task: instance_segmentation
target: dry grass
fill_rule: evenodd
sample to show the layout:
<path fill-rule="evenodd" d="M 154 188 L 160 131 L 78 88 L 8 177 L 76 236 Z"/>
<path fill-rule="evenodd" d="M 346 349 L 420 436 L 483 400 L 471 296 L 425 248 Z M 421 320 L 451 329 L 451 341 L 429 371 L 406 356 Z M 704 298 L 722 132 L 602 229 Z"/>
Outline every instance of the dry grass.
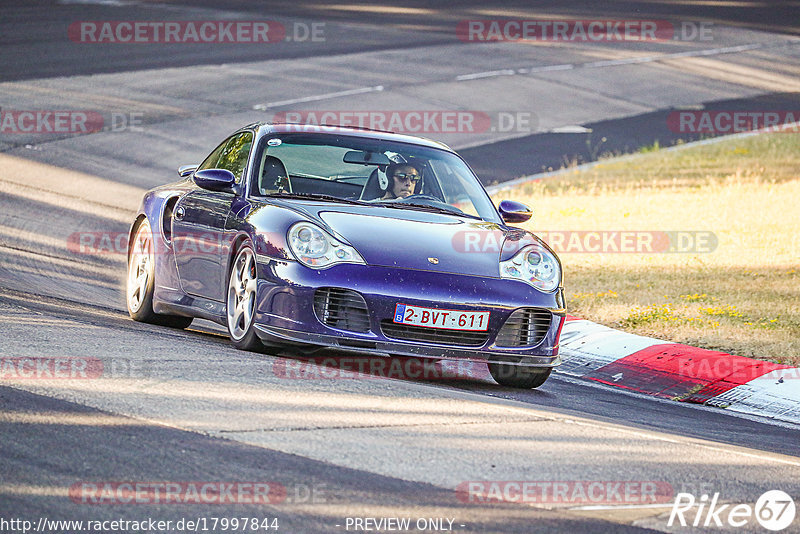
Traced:
<path fill-rule="evenodd" d="M 761 359 L 800 365 L 800 152 L 800 136 L 790 134 L 768 134 L 675 151 L 648 152 L 623 161 L 607 161 L 587 171 L 574 172 L 498 194 L 497 198 L 514 198 L 534 207 L 535 217 L 526 227 L 535 231 L 700 231 L 713 233 L 719 244 L 713 251 L 702 253 L 561 253 L 569 312 L 584 318 L 640 334 Z"/>

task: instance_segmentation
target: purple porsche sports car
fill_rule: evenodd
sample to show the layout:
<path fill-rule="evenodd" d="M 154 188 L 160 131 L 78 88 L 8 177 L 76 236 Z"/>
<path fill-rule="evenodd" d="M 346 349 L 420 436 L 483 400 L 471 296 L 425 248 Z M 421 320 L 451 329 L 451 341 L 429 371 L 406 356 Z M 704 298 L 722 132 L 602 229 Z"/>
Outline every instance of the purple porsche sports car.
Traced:
<path fill-rule="evenodd" d="M 248 350 L 281 346 L 305 355 L 321 349 L 373 355 L 485 361 L 497 383 L 529 389 L 543 384 L 559 361 L 558 341 L 565 314 L 560 261 L 550 248 L 531 233 L 508 225 L 530 219 L 530 209 L 514 201 L 501 201 L 497 209 L 468 165 L 447 146 L 427 139 L 363 129 L 257 123 L 244 127 L 222 142 L 201 164 L 179 168 L 180 181 L 147 191 L 130 232 L 127 297 L 128 312 L 135 320 L 185 328 L 197 317 L 224 324 L 235 347 Z"/>

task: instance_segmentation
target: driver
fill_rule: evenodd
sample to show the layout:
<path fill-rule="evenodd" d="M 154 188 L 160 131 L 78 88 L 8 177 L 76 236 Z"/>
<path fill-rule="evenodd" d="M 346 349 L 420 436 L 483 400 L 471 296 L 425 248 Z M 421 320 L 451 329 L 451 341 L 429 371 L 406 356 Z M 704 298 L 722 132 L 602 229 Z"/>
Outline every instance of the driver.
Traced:
<path fill-rule="evenodd" d="M 415 165 L 407 163 L 393 163 L 388 166 L 385 173 L 390 181 L 388 189 L 382 199 L 387 199 L 404 198 L 413 194 L 417 184 L 422 178 L 421 173 Z"/>

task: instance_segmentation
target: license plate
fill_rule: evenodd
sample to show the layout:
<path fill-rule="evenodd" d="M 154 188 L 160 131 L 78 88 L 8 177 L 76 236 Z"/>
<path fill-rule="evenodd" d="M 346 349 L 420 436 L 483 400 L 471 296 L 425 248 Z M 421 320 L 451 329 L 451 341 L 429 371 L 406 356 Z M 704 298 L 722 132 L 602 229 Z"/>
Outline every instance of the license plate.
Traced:
<path fill-rule="evenodd" d="M 407 324 L 425 327 L 461 330 L 486 331 L 488 327 L 490 311 L 466 311 L 437 309 L 401 304 L 397 304 L 395 310 L 394 323 Z"/>

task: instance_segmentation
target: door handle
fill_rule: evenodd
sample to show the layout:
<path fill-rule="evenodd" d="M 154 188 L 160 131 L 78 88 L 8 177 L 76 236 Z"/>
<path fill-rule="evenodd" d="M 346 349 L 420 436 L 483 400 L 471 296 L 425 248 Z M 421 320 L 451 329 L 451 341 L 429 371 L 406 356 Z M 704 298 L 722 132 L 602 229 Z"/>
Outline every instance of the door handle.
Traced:
<path fill-rule="evenodd" d="M 178 206 L 175 211 L 174 215 L 175 219 L 179 220 L 183 220 L 183 219 L 185 215 L 185 208 L 182 206 Z"/>

